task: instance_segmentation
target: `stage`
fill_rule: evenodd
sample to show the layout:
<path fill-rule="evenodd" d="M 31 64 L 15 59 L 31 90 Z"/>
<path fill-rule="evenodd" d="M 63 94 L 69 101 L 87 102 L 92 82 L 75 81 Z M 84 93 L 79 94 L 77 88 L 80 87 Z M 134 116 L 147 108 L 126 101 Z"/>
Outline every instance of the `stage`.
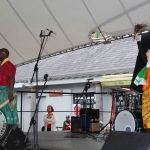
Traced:
<path fill-rule="evenodd" d="M 52 131 L 48 132 L 38 132 L 38 143 L 40 148 L 51 150 L 100 150 L 102 147 L 104 143 L 104 141 L 102 138 L 102 134 L 96 133 L 90 133 L 90 135 L 89 135 L 86 133 L 72 133 L 69 131 Z M 31 145 L 30 146 L 26 148 L 26 150 L 33 149 L 32 147 L 34 142 L 33 140 L 34 138 L 33 133 L 29 133 L 29 136 L 28 136 L 31 143 Z"/>

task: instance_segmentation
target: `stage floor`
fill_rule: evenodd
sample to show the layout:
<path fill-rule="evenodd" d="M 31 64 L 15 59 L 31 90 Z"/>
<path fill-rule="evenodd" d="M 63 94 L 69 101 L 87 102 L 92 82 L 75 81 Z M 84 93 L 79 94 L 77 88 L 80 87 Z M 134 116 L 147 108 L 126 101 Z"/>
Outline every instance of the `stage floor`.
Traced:
<path fill-rule="evenodd" d="M 38 132 L 38 144 L 41 149 L 56 150 L 101 150 L 102 147 L 105 141 L 102 138 L 102 134 L 92 133 L 90 133 L 90 135 L 86 133 L 72 133 L 69 131 L 52 131 L 48 132 Z M 34 137 L 33 133 L 30 132 L 28 137 L 31 143 L 31 145 L 30 146 L 26 148 L 26 150 L 33 149 Z"/>

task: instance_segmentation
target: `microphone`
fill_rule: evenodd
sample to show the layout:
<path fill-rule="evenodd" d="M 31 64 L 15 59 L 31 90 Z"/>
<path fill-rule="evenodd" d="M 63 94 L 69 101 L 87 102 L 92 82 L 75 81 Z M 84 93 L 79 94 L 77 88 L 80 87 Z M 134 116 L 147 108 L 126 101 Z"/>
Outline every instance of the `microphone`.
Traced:
<path fill-rule="evenodd" d="M 49 75 L 47 74 L 45 74 L 44 77 L 45 81 L 50 80 L 51 79 Z"/>
<path fill-rule="evenodd" d="M 89 87 L 90 89 L 91 86 L 91 82 L 88 81 L 92 80 L 93 80 L 93 78 L 89 78 L 88 80 L 87 78 L 87 83 L 86 81 L 84 90 L 87 91 Z"/>
<path fill-rule="evenodd" d="M 41 30 L 41 32 L 39 36 L 40 37 L 42 37 L 42 34 L 43 30 Z"/>
<path fill-rule="evenodd" d="M 53 31 L 48 29 L 45 30 L 47 30 L 56 35 L 57 34 Z"/>
<path fill-rule="evenodd" d="M 86 81 L 93 80 L 93 78 L 88 78 L 90 79 L 86 79 L 88 80 Z"/>

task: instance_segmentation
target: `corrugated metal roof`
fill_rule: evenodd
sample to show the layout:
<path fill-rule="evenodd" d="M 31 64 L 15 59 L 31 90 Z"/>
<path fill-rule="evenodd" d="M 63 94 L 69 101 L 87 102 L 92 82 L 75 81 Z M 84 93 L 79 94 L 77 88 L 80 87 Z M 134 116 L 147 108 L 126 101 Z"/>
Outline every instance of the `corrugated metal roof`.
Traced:
<path fill-rule="evenodd" d="M 53 80 L 56 79 L 84 77 L 97 76 L 109 74 L 130 73 L 132 73 L 135 65 L 136 58 L 138 51 L 136 41 L 133 41 L 133 38 L 125 38 L 127 39 L 123 39 L 111 42 L 110 44 L 101 44 L 84 48 L 79 50 L 73 51 L 66 53 L 47 58 L 43 59 L 39 61 L 38 66 L 39 69 L 38 74 L 39 80 L 43 78 L 44 74 L 48 74 Z M 32 78 L 35 62 L 17 67 L 16 81 L 21 82 Z"/>

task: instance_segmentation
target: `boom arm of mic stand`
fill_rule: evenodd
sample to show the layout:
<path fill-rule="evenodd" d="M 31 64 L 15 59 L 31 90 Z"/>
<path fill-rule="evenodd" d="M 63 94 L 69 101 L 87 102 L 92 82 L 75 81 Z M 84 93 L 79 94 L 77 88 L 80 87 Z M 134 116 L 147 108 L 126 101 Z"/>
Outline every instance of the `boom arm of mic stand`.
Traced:
<path fill-rule="evenodd" d="M 31 119 L 30 123 L 30 127 L 29 128 L 27 134 L 25 138 L 24 143 L 26 143 L 30 129 L 32 125 L 37 123 L 35 119 L 35 116 L 37 112 L 39 103 L 42 95 L 43 93 L 43 91 L 45 87 L 47 80 L 47 79 L 46 77 L 44 85 L 42 89 L 42 91 L 40 95 L 39 99 L 36 105 L 36 110 L 35 108 L 34 114 Z"/>
<path fill-rule="evenodd" d="M 37 60 L 36 65 L 35 63 L 34 71 L 32 76 L 31 83 L 33 82 L 34 75 L 37 70 L 38 72 L 38 64 L 40 57 L 43 46 L 44 42 L 46 36 L 50 36 L 52 32 L 53 33 L 54 32 L 50 30 L 49 34 L 47 35 L 42 35 L 42 31 L 41 30 L 40 37 L 44 37 L 42 41 L 42 42 L 39 54 Z"/>
<path fill-rule="evenodd" d="M 105 126 L 101 128 L 100 133 L 108 124 L 112 124 L 112 121 L 109 121 Z M 111 129 L 110 130 L 111 132 Z"/>
<path fill-rule="evenodd" d="M 38 72 L 38 64 L 40 57 L 43 45 L 45 39 L 45 35 L 42 41 L 41 47 L 39 53 L 36 64 L 35 63 L 34 71 L 32 77 L 31 82 L 32 84 L 33 80 L 35 72 Z"/>
<path fill-rule="evenodd" d="M 85 86 L 80 96 L 80 98 L 76 101 L 77 113 L 78 114 L 78 103 L 81 99 L 81 97 L 83 94 L 85 90 Z M 77 116 L 78 116 L 79 115 L 77 115 Z"/>
<path fill-rule="evenodd" d="M 32 83 L 33 81 L 34 75 L 37 70 L 38 72 L 37 62 L 35 65 L 33 74 L 30 82 Z"/>
<path fill-rule="evenodd" d="M 83 94 L 85 90 L 86 92 L 86 97 L 87 95 L 87 90 L 88 90 L 87 86 L 88 84 L 90 89 L 90 85 L 89 80 L 93 80 L 92 79 L 88 79 L 82 92 L 80 98 L 76 101 L 77 111 L 78 113 L 78 103 L 80 99 L 81 101 L 81 97 Z"/>

